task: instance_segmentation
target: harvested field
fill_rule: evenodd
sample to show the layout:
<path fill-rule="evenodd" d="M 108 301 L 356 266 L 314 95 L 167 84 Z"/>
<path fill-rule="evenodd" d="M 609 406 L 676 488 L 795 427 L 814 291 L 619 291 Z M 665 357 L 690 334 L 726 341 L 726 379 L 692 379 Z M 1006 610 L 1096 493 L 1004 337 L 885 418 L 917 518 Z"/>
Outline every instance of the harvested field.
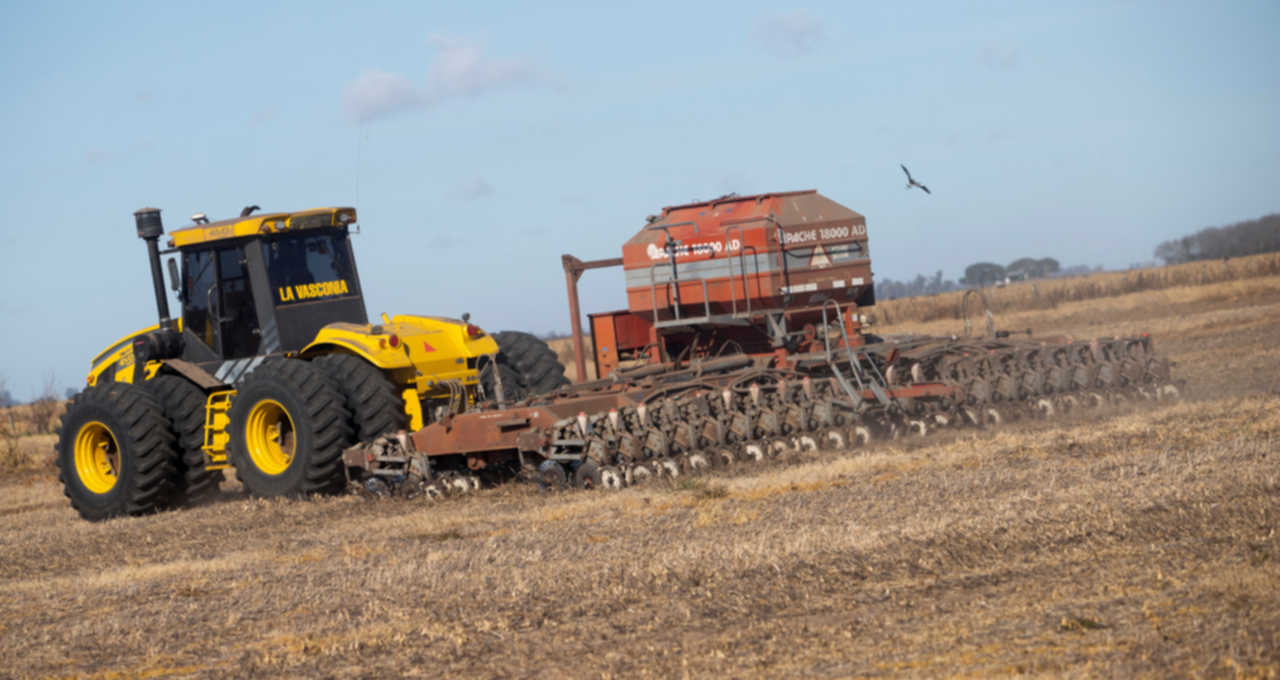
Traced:
<path fill-rule="evenodd" d="M 1262 676 L 1280 672 L 1280 276 L 1256 278 L 1141 292 L 1007 315 L 999 325 L 1087 337 L 1148 330 L 1188 383 L 1188 399 L 983 431 L 964 430 L 853 454 L 795 454 L 790 466 L 738 467 L 730 474 L 605 493 L 542 494 L 518 484 L 438 504 L 338 497 L 308 503 L 245 499 L 232 483 L 215 503 L 180 512 L 89 525 L 71 511 L 44 463 L 0 477 L 0 671 L 22 677 L 371 677 L 974 676 Z M 878 332 L 955 332 L 955 321 L 881 327 Z"/>
<path fill-rule="evenodd" d="M 1245 257 L 1191 262 L 1177 265 L 1054 279 L 1037 279 L 984 290 L 996 313 L 1006 314 L 1018 311 L 1055 309 L 1066 303 L 1097 300 L 1133 294 L 1244 281 L 1280 275 L 1280 253 L 1267 253 Z M 906 323 L 953 319 L 959 315 L 965 291 L 954 291 L 937 295 L 881 301 L 877 308 L 877 315 L 887 323 Z M 976 302 L 971 302 L 971 314 L 977 309 Z"/>

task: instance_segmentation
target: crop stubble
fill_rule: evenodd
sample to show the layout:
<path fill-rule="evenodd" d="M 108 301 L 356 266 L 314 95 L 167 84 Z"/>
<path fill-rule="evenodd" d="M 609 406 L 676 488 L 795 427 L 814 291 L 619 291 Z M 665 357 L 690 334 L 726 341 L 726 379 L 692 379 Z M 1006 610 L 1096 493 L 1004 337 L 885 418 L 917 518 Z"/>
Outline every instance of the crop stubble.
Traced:
<path fill-rule="evenodd" d="M 878 448 L 864 455 L 810 454 L 790 467 L 740 468 L 732 474 L 613 493 L 542 494 L 512 485 L 436 505 L 343 497 L 304 502 L 250 500 L 230 489 L 213 504 L 176 513 L 90 525 L 76 518 L 47 474 L 0 477 L 0 672 L 23 676 L 544 676 L 824 676 L 1048 674 L 1053 675 L 1275 675 L 1280 664 L 1280 470 L 1280 368 L 1275 347 L 1280 328 L 1280 279 L 1204 286 L 1183 297 L 1157 290 L 1030 313 L 1036 329 L 1085 336 L 1150 330 L 1190 384 L 1189 400 L 985 431 L 963 431 Z"/>

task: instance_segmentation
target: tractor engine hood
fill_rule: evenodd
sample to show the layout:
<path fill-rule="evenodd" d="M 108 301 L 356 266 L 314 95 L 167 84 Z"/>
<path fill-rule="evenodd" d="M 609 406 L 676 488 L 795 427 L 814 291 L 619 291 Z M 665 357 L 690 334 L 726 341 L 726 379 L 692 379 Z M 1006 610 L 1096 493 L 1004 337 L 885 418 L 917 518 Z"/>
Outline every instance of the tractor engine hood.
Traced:
<path fill-rule="evenodd" d="M 430 389 L 429 383 L 455 379 L 467 384 L 476 383 L 477 360 L 481 357 L 499 352 L 497 342 L 484 331 L 462 320 L 431 316 L 399 315 L 388 318 L 384 316 L 384 324 L 357 324 L 340 322 L 328 324 L 319 331 L 314 340 L 299 352 L 305 358 L 336 351 L 347 351 L 361 356 L 379 368 L 397 373 L 402 371 L 409 375 L 397 375 L 403 382 L 420 381 L 419 390 Z"/>

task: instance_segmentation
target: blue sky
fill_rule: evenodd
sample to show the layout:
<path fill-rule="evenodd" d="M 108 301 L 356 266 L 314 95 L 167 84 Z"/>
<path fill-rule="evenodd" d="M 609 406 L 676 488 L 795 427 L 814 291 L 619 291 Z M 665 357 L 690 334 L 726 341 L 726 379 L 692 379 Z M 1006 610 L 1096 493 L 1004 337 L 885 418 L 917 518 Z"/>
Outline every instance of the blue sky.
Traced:
<path fill-rule="evenodd" d="M 355 204 L 364 230 L 355 242 L 370 312 L 471 315 L 484 328 L 544 331 L 569 327 L 559 254 L 607 258 L 661 206 L 719 195 L 815 188 L 867 216 L 876 276 L 900 279 L 941 269 L 951 279 L 974 261 L 1054 256 L 1065 265 L 1120 267 L 1147 260 L 1160 240 L 1280 210 L 1280 3 L 1276 2 L 918 3 L 586 3 L 0 3 L 3 162 L 0 193 L 7 216 L 0 237 L 1 375 L 18 398 L 33 397 L 52 374 L 59 389 L 82 382 L 90 357 L 123 334 L 155 321 L 144 247 L 133 234 L 131 212 L 147 204 L 162 208 L 167 228 L 184 226 L 195 211 L 226 218 L 250 203 L 272 210 Z M 592 271 L 583 278 L 584 311 L 623 307 L 621 276 Z M 934 192 L 905 191 L 900 161 Z"/>

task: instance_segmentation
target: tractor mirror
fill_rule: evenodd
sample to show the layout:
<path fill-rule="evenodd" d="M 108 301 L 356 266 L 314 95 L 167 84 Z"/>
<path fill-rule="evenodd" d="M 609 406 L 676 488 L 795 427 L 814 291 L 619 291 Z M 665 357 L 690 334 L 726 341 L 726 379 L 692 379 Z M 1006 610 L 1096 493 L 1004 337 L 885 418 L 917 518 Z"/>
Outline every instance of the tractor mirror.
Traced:
<path fill-rule="evenodd" d="M 170 286 L 173 291 L 179 291 L 179 275 L 176 262 L 176 258 L 171 258 L 167 261 Z"/>

